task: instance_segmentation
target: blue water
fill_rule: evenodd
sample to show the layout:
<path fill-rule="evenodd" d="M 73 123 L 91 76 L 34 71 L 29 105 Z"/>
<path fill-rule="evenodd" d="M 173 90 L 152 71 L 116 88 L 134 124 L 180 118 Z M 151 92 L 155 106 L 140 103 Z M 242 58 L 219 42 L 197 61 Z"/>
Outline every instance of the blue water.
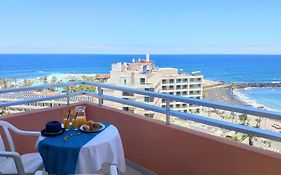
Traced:
<path fill-rule="evenodd" d="M 247 88 L 243 89 L 240 89 L 238 93 L 240 97 L 241 98 L 248 103 L 252 105 L 257 107 L 260 106 L 264 106 L 269 110 L 271 110 L 281 112 L 281 88 Z"/>
<path fill-rule="evenodd" d="M 272 56 L 274 55 L 151 55 L 151 59 L 155 62 L 158 67 L 173 67 L 183 69 L 184 72 L 201 71 L 206 79 L 230 82 L 268 82 L 281 81 L 281 55 Z M 8 55 L 0 54 L 0 78 L 4 76 L 10 79 L 16 77 L 20 79 L 27 78 L 33 78 L 56 73 L 81 73 L 85 74 L 96 73 L 109 73 L 112 63 L 119 62 L 130 62 L 133 58 L 137 59 L 146 57 L 143 55 L 76 55 L 74 54 L 62 55 Z"/>
<path fill-rule="evenodd" d="M 229 82 L 281 82 L 281 55 L 150 55 L 151 59 L 155 62 L 156 66 L 161 67 L 173 67 L 181 69 L 184 72 L 189 73 L 193 71 L 201 71 L 206 79 Z M 38 77 L 47 76 L 51 74 L 59 75 L 66 74 L 84 74 L 109 73 L 112 63 L 121 62 L 131 62 L 132 59 L 144 58 L 146 55 L 95 55 L 85 54 L 81 55 L 77 54 L 27 54 L 23 55 L 19 54 L 0 54 L 0 78 L 5 77 L 9 79 L 15 78 L 20 79 L 34 78 Z M 241 93 L 250 99 L 273 109 L 277 109 L 281 111 L 281 96 L 280 98 L 281 88 L 269 89 L 271 88 L 255 88 L 257 89 L 241 90 Z"/>

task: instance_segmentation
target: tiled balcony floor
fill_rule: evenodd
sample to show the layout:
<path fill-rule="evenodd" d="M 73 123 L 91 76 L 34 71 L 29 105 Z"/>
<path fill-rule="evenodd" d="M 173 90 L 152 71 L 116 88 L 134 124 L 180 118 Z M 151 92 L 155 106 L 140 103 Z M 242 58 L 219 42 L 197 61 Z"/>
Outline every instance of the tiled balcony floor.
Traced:
<path fill-rule="evenodd" d="M 126 168 L 126 172 L 122 175 L 145 175 L 140 172 L 128 166 Z"/>
<path fill-rule="evenodd" d="M 119 172 L 120 175 L 146 175 L 149 173 L 142 173 L 134 168 L 127 165 L 126 167 L 126 171 L 125 173 L 121 173 Z M 97 174 L 104 175 L 110 175 L 108 174 L 109 166 L 111 165 L 107 164 L 104 164 L 102 170 L 98 171 Z M 150 172 L 149 174 L 151 174 Z"/>
<path fill-rule="evenodd" d="M 117 174 L 122 175 L 147 175 L 147 173 L 142 173 L 133 168 L 129 166 L 126 166 L 126 172 L 124 173 L 120 173 L 120 172 Z M 109 164 L 105 164 L 102 169 L 102 170 L 96 172 L 95 175 L 109 175 L 108 170 L 109 172 Z M 48 175 L 48 173 L 44 171 L 40 171 L 35 174 L 36 175 Z"/>

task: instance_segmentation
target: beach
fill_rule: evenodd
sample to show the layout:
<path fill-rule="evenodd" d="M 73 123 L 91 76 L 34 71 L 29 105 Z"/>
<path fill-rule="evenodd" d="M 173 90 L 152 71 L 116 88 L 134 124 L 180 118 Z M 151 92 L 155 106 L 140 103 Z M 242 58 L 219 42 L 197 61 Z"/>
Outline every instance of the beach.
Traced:
<path fill-rule="evenodd" d="M 233 92 L 229 86 L 229 84 L 221 84 L 223 85 L 219 85 L 211 87 L 206 87 L 205 90 L 205 98 L 206 100 L 215 101 L 226 103 L 230 104 L 237 105 L 249 106 L 250 105 L 240 99 L 236 96 L 235 96 Z"/>

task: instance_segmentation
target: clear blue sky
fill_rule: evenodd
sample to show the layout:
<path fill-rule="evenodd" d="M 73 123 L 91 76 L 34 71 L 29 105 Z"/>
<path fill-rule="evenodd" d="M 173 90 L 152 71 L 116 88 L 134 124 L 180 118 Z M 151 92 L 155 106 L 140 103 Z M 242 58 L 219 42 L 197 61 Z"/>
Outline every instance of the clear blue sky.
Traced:
<path fill-rule="evenodd" d="M 124 53 L 144 53 L 149 52 L 153 54 L 178 53 L 245 53 L 268 54 L 281 54 L 281 0 L 166 0 L 52 0 L 0 0 L 0 53 Z"/>

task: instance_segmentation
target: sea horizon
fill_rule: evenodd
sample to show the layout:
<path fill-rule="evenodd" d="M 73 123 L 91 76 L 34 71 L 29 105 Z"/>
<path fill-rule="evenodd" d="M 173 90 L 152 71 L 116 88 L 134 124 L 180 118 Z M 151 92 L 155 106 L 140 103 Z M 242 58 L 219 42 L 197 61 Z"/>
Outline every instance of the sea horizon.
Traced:
<path fill-rule="evenodd" d="M 188 54 L 166 55 L 152 55 L 150 57 L 157 67 L 173 67 L 184 73 L 190 73 L 194 71 L 201 71 L 201 73 L 204 77 L 204 79 L 215 81 L 222 81 L 228 83 L 232 82 L 245 83 L 272 83 L 281 82 L 281 73 L 280 69 L 281 65 L 281 55 L 251 55 L 216 54 Z M 131 62 L 132 59 L 138 59 L 145 58 L 144 54 L 139 55 L 119 54 L 0 54 L 0 78 L 6 77 L 10 80 L 17 78 L 17 81 L 22 81 L 25 79 L 34 79 L 47 76 L 49 80 L 53 75 L 60 79 L 65 79 L 65 76 L 72 74 L 76 75 L 109 74 L 112 63 L 121 62 Z M 276 88 L 272 96 L 272 89 L 256 88 L 251 89 L 240 89 L 236 96 L 241 100 L 252 106 L 264 106 L 270 109 L 281 112 L 281 98 L 281 88 Z M 262 99 L 259 95 L 259 92 L 263 92 Z"/>
<path fill-rule="evenodd" d="M 242 54 L 151 54 L 150 57 L 155 63 L 157 67 L 173 67 L 178 69 L 185 73 L 190 73 L 194 71 L 201 71 L 202 75 L 208 80 L 229 82 L 254 82 L 261 83 L 265 82 L 269 83 L 274 82 L 281 82 L 281 73 L 278 68 L 281 67 L 281 55 Z M 0 78 L 5 77 L 9 79 L 17 78 L 21 79 L 30 78 L 36 78 L 53 74 L 98 74 L 109 73 L 112 64 L 118 62 L 131 62 L 132 59 L 144 58 L 146 54 L 52 54 L 35 54 L 0 54 Z M 263 73 L 263 77 L 258 78 L 252 77 L 258 73 Z M 257 71 L 252 70 L 256 65 Z M 54 58 L 57 62 L 52 62 Z"/>

